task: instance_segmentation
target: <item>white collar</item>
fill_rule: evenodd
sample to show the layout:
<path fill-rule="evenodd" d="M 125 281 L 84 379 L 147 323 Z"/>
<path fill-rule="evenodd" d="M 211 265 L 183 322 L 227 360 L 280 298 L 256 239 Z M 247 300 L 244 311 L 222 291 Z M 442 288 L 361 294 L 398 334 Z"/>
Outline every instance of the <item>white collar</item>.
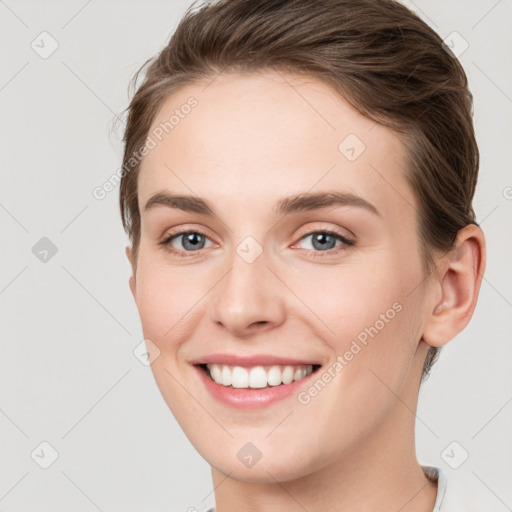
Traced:
<path fill-rule="evenodd" d="M 432 466 L 421 466 L 424 472 L 428 479 L 434 482 L 437 482 L 437 492 L 435 504 L 432 512 L 441 512 L 441 507 L 446 490 L 447 484 L 447 474 L 440 468 Z"/>

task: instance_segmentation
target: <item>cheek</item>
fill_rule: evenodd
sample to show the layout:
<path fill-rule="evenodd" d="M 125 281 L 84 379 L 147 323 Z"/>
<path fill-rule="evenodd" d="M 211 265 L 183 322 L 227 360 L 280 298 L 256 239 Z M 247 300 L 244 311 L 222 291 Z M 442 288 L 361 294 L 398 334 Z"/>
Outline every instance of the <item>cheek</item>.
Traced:
<path fill-rule="evenodd" d="M 358 265 L 332 267 L 315 272 L 305 272 L 296 282 L 294 287 L 306 306 L 325 324 L 330 333 L 329 339 L 342 350 L 348 338 L 352 339 L 361 334 L 360 338 L 364 340 L 364 331 L 370 336 L 366 328 L 373 334 L 377 328 L 379 333 L 392 330 L 388 326 L 401 322 L 402 310 L 406 308 L 411 298 L 407 296 L 413 287 L 408 285 L 417 281 L 416 270 L 403 265 L 399 268 L 393 268 L 393 262 L 382 261 L 365 262 Z"/>
<path fill-rule="evenodd" d="M 167 266 L 157 257 L 146 256 L 142 251 L 140 256 L 137 277 L 137 305 L 145 337 L 150 339 L 163 351 L 168 351 L 172 346 L 173 340 L 180 339 L 184 328 L 190 321 L 190 317 L 194 315 L 201 299 L 205 295 L 202 278 L 193 276 L 179 268 Z"/>
<path fill-rule="evenodd" d="M 343 357 L 344 386 L 360 385 L 363 380 L 373 387 L 382 386 L 375 375 L 380 376 L 391 387 L 399 387 L 408 371 L 418 343 L 422 322 L 420 298 L 417 291 L 413 292 L 422 278 L 421 267 L 417 261 L 400 259 L 400 265 L 396 264 L 397 258 L 388 257 L 359 268 L 355 266 L 333 270 L 321 280 L 318 275 L 303 283 L 299 292 L 308 304 L 314 304 L 314 312 L 328 328 L 324 340 L 334 354 L 333 358 Z"/>
<path fill-rule="evenodd" d="M 189 375 L 185 374 L 183 362 L 179 360 L 181 345 L 190 337 L 198 315 L 202 314 L 201 301 L 208 289 L 208 284 L 182 269 L 166 265 L 160 256 L 151 254 L 142 250 L 139 257 L 136 294 L 138 311 L 140 316 L 144 338 L 150 340 L 159 350 L 159 356 L 151 363 L 151 369 L 161 393 L 173 414 L 186 432 L 194 431 L 193 419 L 201 416 L 202 412 L 199 406 L 191 400 L 183 385 Z"/>
<path fill-rule="evenodd" d="M 325 419 L 326 424 L 336 425 L 341 439 L 348 444 L 354 442 L 358 436 L 371 431 L 392 410 L 406 383 L 416 348 L 419 321 L 417 295 L 409 293 L 413 287 L 410 283 L 417 283 L 417 268 L 413 265 L 393 270 L 393 264 L 386 265 L 381 260 L 381 266 L 366 267 L 366 271 L 355 272 L 353 267 L 348 272 L 337 271 L 324 280 L 313 279 L 298 291 L 305 300 L 316 305 L 314 312 L 330 330 L 322 329 L 324 342 L 333 354 L 330 364 L 323 372 L 327 384 L 305 390 L 301 403 L 307 403 L 306 409 L 310 417 Z M 319 286 L 323 284 L 323 297 Z"/>

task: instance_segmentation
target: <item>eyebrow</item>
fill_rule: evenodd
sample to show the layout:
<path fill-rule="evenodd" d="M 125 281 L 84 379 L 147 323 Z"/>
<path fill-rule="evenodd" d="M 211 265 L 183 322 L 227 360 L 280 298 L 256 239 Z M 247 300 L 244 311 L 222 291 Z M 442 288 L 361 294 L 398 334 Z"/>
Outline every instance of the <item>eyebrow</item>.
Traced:
<path fill-rule="evenodd" d="M 290 213 L 315 210 L 336 206 L 349 206 L 362 208 L 380 217 L 380 213 L 374 205 L 361 197 L 351 193 L 345 192 L 332 191 L 330 192 L 308 193 L 300 194 L 280 199 L 275 205 L 274 210 L 277 214 L 285 215 Z M 198 197 L 187 195 L 175 195 L 164 192 L 158 192 L 151 196 L 146 203 L 144 207 L 144 211 L 163 206 L 188 212 L 197 213 L 210 216 L 216 216 L 213 207 L 205 200 Z"/>

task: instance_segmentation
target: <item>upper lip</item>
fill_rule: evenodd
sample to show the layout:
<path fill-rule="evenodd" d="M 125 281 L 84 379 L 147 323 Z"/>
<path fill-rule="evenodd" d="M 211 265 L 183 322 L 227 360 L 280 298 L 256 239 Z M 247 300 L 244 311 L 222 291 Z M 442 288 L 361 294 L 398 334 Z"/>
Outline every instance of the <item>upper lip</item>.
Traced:
<path fill-rule="evenodd" d="M 191 364 L 197 365 L 206 364 L 223 364 L 233 366 L 250 367 L 259 366 L 282 365 L 289 365 L 293 366 L 302 365 L 318 365 L 318 362 L 309 360 L 302 360 L 265 354 L 254 355 L 250 356 L 245 356 L 230 354 L 210 354 L 191 361 Z"/>

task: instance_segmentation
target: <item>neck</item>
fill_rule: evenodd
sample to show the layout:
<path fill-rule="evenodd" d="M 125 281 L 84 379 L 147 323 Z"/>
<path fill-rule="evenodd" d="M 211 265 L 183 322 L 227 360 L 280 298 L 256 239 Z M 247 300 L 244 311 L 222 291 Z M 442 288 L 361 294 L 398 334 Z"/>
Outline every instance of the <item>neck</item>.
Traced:
<path fill-rule="evenodd" d="M 432 512 L 437 494 L 437 485 L 426 477 L 416 458 L 415 451 L 414 423 L 419 384 L 416 378 L 417 372 L 411 370 L 412 380 L 404 386 L 404 393 L 396 399 L 396 404 L 384 422 L 366 438 L 345 452 L 336 462 L 317 471 L 292 481 L 247 482 L 234 480 L 212 466 L 212 478 L 215 491 L 216 512 L 280 512 L 284 510 L 296 512 L 329 510 L 339 512 L 397 512 Z M 419 365 L 423 360 L 420 354 L 416 354 Z"/>

